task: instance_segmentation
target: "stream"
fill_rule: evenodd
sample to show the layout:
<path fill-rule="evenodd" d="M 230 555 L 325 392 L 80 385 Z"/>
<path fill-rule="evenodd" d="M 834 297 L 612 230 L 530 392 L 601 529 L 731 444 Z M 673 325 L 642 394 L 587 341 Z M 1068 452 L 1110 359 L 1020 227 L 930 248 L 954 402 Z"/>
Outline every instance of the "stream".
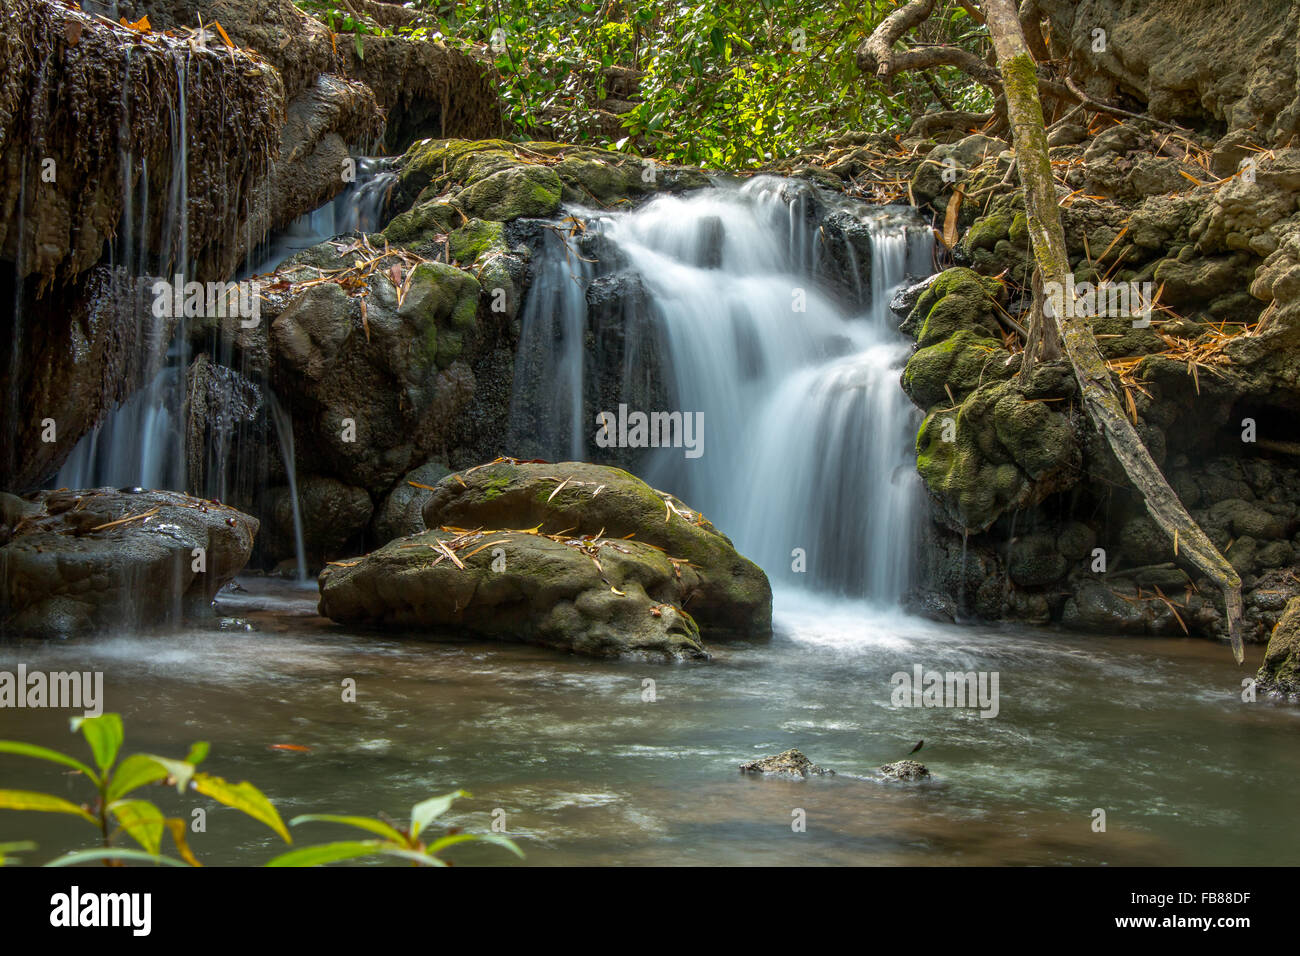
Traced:
<path fill-rule="evenodd" d="M 248 576 L 243 593 L 222 593 L 219 612 L 245 620 L 257 631 L 193 629 L 155 635 L 0 646 L 0 668 L 103 670 L 106 708 L 124 714 L 127 749 L 181 756 L 195 738 L 212 741 L 209 771 L 261 786 L 287 819 L 304 812 L 385 813 L 400 820 L 419 799 L 463 787 L 475 796 L 458 802 L 446 821 L 486 832 L 498 808 L 530 865 L 589 864 L 1114 864 L 1300 864 L 1300 836 L 1291 819 L 1300 772 L 1300 711 L 1240 698 L 1240 679 L 1255 669 L 1263 649 L 1251 647 L 1240 670 L 1223 647 L 1202 640 L 1087 637 L 1044 631 L 949 626 L 779 590 L 772 641 L 714 645 L 711 663 L 673 666 L 584 659 L 518 645 L 436 644 L 389 635 L 354 634 L 316 616 L 314 595 L 287 582 Z M 998 672 L 998 717 L 983 719 L 975 709 L 892 707 L 891 676 L 915 667 Z M 170 813 L 208 809 L 207 832 L 190 834 L 195 853 L 208 864 L 259 864 L 282 849 L 277 837 L 233 810 L 156 789 Z M 0 825 L 40 844 L 40 858 L 88 844 L 92 836 L 54 815 L 3 813 Z M 3 733 L 80 754 L 82 743 L 67 731 L 68 711 L 5 711 Z M 736 765 L 794 746 L 839 775 L 794 781 L 743 776 Z M 5 767 L 24 770 L 11 784 L 84 798 L 70 776 L 15 757 Z M 918 739 L 932 779 L 917 785 L 885 780 L 873 768 L 905 756 Z M 515 859 L 497 848 L 468 846 L 451 854 L 459 862 L 503 865 Z M 297 828 L 299 841 L 344 839 L 343 830 L 317 823 Z M 356 680 L 356 703 L 342 702 L 341 683 Z M 806 833 L 791 830 L 794 809 L 806 810 Z M 1096 808 L 1107 811 L 1107 832 L 1092 831 Z M 309 752 L 268 749 L 273 743 L 309 747 Z M 646 678 L 654 681 L 654 701 L 644 700 Z"/>

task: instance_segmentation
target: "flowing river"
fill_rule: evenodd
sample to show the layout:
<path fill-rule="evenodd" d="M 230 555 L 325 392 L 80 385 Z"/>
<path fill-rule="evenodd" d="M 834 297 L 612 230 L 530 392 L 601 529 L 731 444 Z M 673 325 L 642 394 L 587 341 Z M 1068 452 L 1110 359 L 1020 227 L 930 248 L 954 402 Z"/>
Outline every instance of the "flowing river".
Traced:
<path fill-rule="evenodd" d="M 350 633 L 316 616 L 312 592 L 249 577 L 248 592 L 222 595 L 221 612 L 248 621 L 257 631 L 192 630 L 147 636 L 10 644 L 0 648 L 0 668 L 103 670 L 106 708 L 124 713 L 130 750 L 182 756 L 192 739 L 212 741 L 209 771 L 261 786 L 286 818 L 306 812 L 385 813 L 398 820 L 422 797 L 463 787 L 472 793 L 447 819 L 466 828 L 488 831 L 497 808 L 531 864 L 1300 864 L 1300 832 L 1293 826 L 1294 794 L 1300 781 L 1300 710 L 1266 702 L 1242 703 L 1240 680 L 1260 663 L 1257 647 L 1238 670 L 1225 648 L 1201 640 L 1086 637 L 1053 632 L 947 626 L 781 592 L 772 641 L 715 646 L 711 663 L 673 666 L 582 659 L 524 646 L 452 643 Z M 974 709 L 894 707 L 891 678 L 916 666 L 999 673 L 999 714 L 986 720 Z M 160 801 L 176 814 L 207 807 L 207 830 L 190 836 L 196 854 L 210 864 L 260 864 L 284 847 L 269 830 L 207 800 L 158 790 Z M 0 837 L 37 840 L 40 860 L 92 841 L 91 828 L 54 815 L 0 812 Z M 83 744 L 67 730 L 68 711 L 4 711 L 2 733 L 80 754 Z M 747 778 L 737 764 L 795 746 L 839 775 L 792 781 Z M 84 783 L 34 761 L 6 758 L 4 784 L 85 798 Z M 884 780 L 873 768 L 905 756 L 919 739 L 933 780 L 917 785 Z M 467 847 L 451 856 L 465 863 L 500 864 L 515 859 L 495 848 Z M 296 828 L 297 839 L 315 843 L 344 838 L 343 830 L 320 824 Z M 342 702 L 342 681 L 356 680 L 356 703 Z M 1106 811 L 1106 832 L 1093 832 L 1094 810 Z M 796 809 L 806 812 L 806 832 L 791 830 Z M 268 749 L 276 743 L 309 747 L 309 752 Z M 645 679 L 654 680 L 655 700 L 645 700 Z"/>

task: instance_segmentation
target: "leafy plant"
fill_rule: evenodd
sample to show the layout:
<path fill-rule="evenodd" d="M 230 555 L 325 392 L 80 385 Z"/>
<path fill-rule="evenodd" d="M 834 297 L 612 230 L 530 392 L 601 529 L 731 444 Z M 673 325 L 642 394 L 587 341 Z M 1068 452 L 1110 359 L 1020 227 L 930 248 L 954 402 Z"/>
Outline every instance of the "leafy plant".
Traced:
<path fill-rule="evenodd" d="M 732 169 L 760 166 L 849 130 L 894 130 L 931 107 L 977 111 L 991 106 L 988 91 L 954 68 L 897 76 L 888 88 L 857 70 L 856 47 L 897 4 L 835 0 L 820 4 L 788 0 L 719 4 L 678 0 L 419 0 L 410 5 L 419 15 L 407 26 L 391 30 L 360 20 L 326 0 L 297 0 L 298 4 L 336 29 L 448 43 L 485 63 L 496 73 L 499 94 L 518 139 L 547 138 L 612 146 L 673 162 Z M 984 58 L 988 53 L 988 36 L 956 0 L 946 0 L 915 34 L 918 42 L 955 45 Z M 609 111 L 607 81 L 617 71 L 636 85 L 614 117 Z"/>
<path fill-rule="evenodd" d="M 0 740 L 0 752 L 29 757 L 70 768 L 91 782 L 95 793 L 92 801 L 80 805 L 58 796 L 34 791 L 0 790 L 0 809 L 25 810 L 66 814 L 84 820 L 100 830 L 101 847 L 67 853 L 46 865 L 61 866 L 101 859 L 108 866 L 130 860 L 177 866 L 201 866 L 186 843 L 186 820 L 167 817 L 156 804 L 131 795 L 144 786 L 167 781 L 183 793 L 187 787 L 238 810 L 269 827 L 289 843 L 293 842 L 277 810 L 255 786 L 247 782 L 233 784 L 197 769 L 210 751 L 207 742 L 194 743 L 183 761 L 138 752 L 117 761 L 125 736 L 120 714 L 107 713 L 97 717 L 72 719 L 72 731 L 80 730 L 90 750 L 93 767 L 60 751 L 18 741 Z M 162 855 L 163 834 L 169 834 L 180 859 Z M 141 849 L 113 846 L 116 837 L 125 831 Z M 4 862 L 5 850 L 32 849 L 31 844 L 0 844 L 0 862 Z"/>
<path fill-rule="evenodd" d="M 313 866 L 367 857 L 390 857 L 425 866 L 449 866 L 437 854 L 454 845 L 469 842 L 485 842 L 504 847 L 522 858 L 523 854 L 512 840 L 496 834 L 470 834 L 453 829 L 431 842 L 426 842 L 423 835 L 431 823 L 447 811 L 457 798 L 471 796 L 462 789 L 442 796 L 436 796 L 415 805 L 412 809 L 408 825 L 400 828 L 381 818 L 324 814 L 309 814 L 296 817 L 290 823 L 291 827 L 310 822 L 323 822 L 341 824 L 377 835 L 379 839 L 342 841 L 304 847 L 289 851 L 268 862 L 268 867 Z"/>

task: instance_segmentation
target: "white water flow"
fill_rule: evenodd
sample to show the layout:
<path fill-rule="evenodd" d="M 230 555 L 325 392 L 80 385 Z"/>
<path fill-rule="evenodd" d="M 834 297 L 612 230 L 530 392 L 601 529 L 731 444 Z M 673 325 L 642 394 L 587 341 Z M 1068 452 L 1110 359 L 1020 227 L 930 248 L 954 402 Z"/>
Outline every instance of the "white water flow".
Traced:
<path fill-rule="evenodd" d="M 912 451 L 917 419 L 898 382 L 909 348 L 887 304 L 908 273 L 929 274 L 931 233 L 910 211 L 846 203 L 842 208 L 868 227 L 870 236 L 870 302 L 862 312 L 843 305 L 821 278 L 828 266 L 817 226 L 808 219 L 809 194 L 782 180 L 761 176 L 738 190 L 718 188 L 682 197 L 662 196 L 631 214 L 603 216 L 596 227 L 643 284 L 659 344 L 658 368 L 673 405 L 639 410 L 703 413 L 703 455 L 688 459 L 680 447 L 628 453 L 641 477 L 698 508 L 769 574 L 774 585 L 867 599 L 883 607 L 895 606 L 910 583 L 920 497 Z M 583 396 L 582 336 L 573 330 L 584 298 L 571 290 L 585 281 L 584 269 L 568 268 L 570 289 L 555 274 L 566 266 L 553 256 L 539 268 L 551 321 L 569 334 L 528 326 L 537 313 L 526 313 L 522 337 L 531 348 L 556 350 L 542 363 L 553 370 L 552 396 Z M 565 417 L 582 425 L 548 445 L 549 457 L 577 457 L 593 448 L 596 412 L 589 400 L 581 417 L 567 407 Z M 853 263 L 848 288 L 862 287 L 861 263 Z M 638 368 L 624 367 L 622 382 L 635 382 Z M 628 345 L 624 364 L 635 365 L 636 350 Z"/>
<path fill-rule="evenodd" d="M 171 345 L 165 366 L 118 408 L 109 413 L 99 427 L 82 438 L 54 479 L 54 487 L 87 488 L 108 485 L 187 490 L 184 408 L 189 351 L 182 326 Z M 384 205 L 397 175 L 381 168 L 378 161 L 364 157 L 357 160 L 357 178 L 339 197 L 296 219 L 286 229 L 270 237 L 249 268 L 238 274 L 240 279 L 272 271 L 284 258 L 339 234 L 380 229 Z M 170 180 L 175 194 L 169 199 L 167 228 L 181 236 L 175 262 L 186 262 L 187 208 L 185 150 L 178 149 Z M 176 142 L 185 143 L 184 99 L 174 119 Z M 131 258 L 131 242 L 123 254 L 129 269 L 148 267 Z M 127 215 L 125 235 L 129 238 L 138 227 Z M 294 486 L 293 461 L 288 457 L 289 483 Z M 283 422 L 275 421 L 278 436 Z"/>

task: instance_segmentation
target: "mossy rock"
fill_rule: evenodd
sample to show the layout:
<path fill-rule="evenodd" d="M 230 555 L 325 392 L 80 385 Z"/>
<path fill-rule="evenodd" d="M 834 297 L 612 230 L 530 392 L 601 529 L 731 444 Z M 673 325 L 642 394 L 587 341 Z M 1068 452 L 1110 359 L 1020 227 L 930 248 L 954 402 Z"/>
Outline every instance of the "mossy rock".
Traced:
<path fill-rule="evenodd" d="M 442 202 L 431 201 L 421 203 L 394 217 L 381 234 L 393 244 L 411 245 L 427 241 L 436 236 L 442 236 L 452 231 L 454 222 L 461 218 L 453 207 Z"/>
<path fill-rule="evenodd" d="M 488 176 L 495 172 L 520 164 L 520 160 L 515 156 L 513 144 L 499 140 L 474 141 L 429 139 L 414 143 L 400 161 L 399 184 L 404 194 L 413 197 L 419 195 L 427 190 L 436 194 L 444 191 L 453 183 L 466 184 Z"/>
<path fill-rule="evenodd" d="M 1262 665 L 1257 674 L 1257 680 L 1261 688 L 1268 693 L 1296 696 L 1300 694 L 1300 598 L 1292 598 L 1271 634 Z"/>
<path fill-rule="evenodd" d="M 480 290 L 478 282 L 469 273 L 444 263 L 426 262 L 417 266 L 413 271 L 399 312 L 401 316 L 423 320 L 423 327 L 430 329 L 440 326 L 453 331 L 464 331 L 475 327 Z M 436 350 L 438 346 L 436 334 L 429 344 Z"/>
<path fill-rule="evenodd" d="M 976 249 L 994 250 L 998 242 L 1009 239 L 1011 225 L 1014 219 L 1003 213 L 994 213 L 977 219 L 961 240 L 960 247 L 969 255 Z"/>
<path fill-rule="evenodd" d="M 929 346 L 948 338 L 962 329 L 978 331 L 991 338 L 1000 337 L 1000 330 L 994 315 L 995 304 L 1005 293 L 1004 287 L 995 279 L 983 277 L 971 269 L 958 267 L 946 270 L 931 282 L 920 295 L 907 318 L 900 327 L 905 334 L 913 335 L 921 347 Z"/>
<path fill-rule="evenodd" d="M 455 202 L 469 216 L 502 222 L 525 217 L 547 218 L 554 215 L 559 211 L 563 186 L 555 170 L 544 166 L 523 165 L 502 169 L 467 186 L 455 195 Z"/>
<path fill-rule="evenodd" d="M 1101 316 L 1089 320 L 1103 358 L 1110 359 L 1147 355 L 1163 351 L 1168 348 L 1167 344 L 1152 327 L 1134 327 L 1132 318 L 1115 316 Z"/>
<path fill-rule="evenodd" d="M 647 544 L 611 538 L 558 540 L 520 530 L 486 529 L 460 543 L 461 532 L 433 530 L 396 539 L 364 557 L 327 567 L 320 576 L 320 613 L 344 624 L 408 630 L 433 639 L 474 637 L 543 645 L 590 656 L 674 660 L 708 658 L 695 619 L 682 607 L 689 599 L 693 578 L 681 573 L 664 552 Z M 447 558 L 439 545 L 457 549 L 457 563 Z"/>
<path fill-rule="evenodd" d="M 999 343 L 977 331 L 963 329 L 944 340 L 916 351 L 908 361 L 902 376 L 903 388 L 914 402 L 922 408 L 949 403 L 949 391 L 957 402 L 985 382 L 1005 380 L 1015 373 L 1016 366 L 1011 356 Z"/>
<path fill-rule="evenodd" d="M 1076 481 L 1082 457 L 1070 420 L 1044 402 L 1026 399 L 1010 381 L 979 386 L 955 409 L 934 411 L 925 418 L 917 437 L 917 469 L 931 494 L 940 504 L 947 522 L 957 530 L 984 531 L 1006 511 L 1023 508 L 1041 501 L 1049 493 L 1065 489 Z"/>
<path fill-rule="evenodd" d="M 566 156 L 555 168 L 563 186 L 564 201 L 590 205 L 593 200 L 602 205 L 608 205 L 653 191 L 655 183 L 643 181 L 643 167 L 641 163 L 612 154 L 603 154 L 594 151 Z"/>
<path fill-rule="evenodd" d="M 631 536 L 637 541 L 660 548 L 670 557 L 690 562 L 680 566 L 683 577 L 694 576 L 689 610 L 707 636 L 764 636 L 771 631 L 771 589 L 764 571 L 737 552 L 731 542 L 706 519 L 675 497 L 655 490 L 624 470 L 578 462 L 548 464 L 502 462 L 478 467 L 442 480 L 431 494 L 424 510 L 426 526 L 537 528 L 547 533 L 600 534 L 621 539 Z"/>
<path fill-rule="evenodd" d="M 501 222 L 472 219 L 449 234 L 449 249 L 453 259 L 464 264 L 472 264 L 491 252 L 506 252 L 507 248 L 504 241 L 504 227 Z"/>

